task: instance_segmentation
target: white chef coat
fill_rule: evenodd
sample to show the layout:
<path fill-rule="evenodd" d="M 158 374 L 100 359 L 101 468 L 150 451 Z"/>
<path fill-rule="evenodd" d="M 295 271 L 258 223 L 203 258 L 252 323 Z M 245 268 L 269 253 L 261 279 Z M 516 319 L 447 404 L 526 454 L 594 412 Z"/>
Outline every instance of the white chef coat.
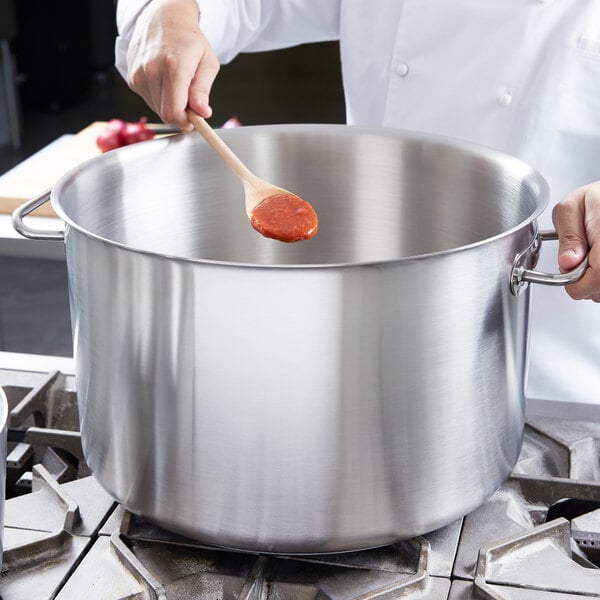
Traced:
<path fill-rule="evenodd" d="M 239 52 L 260 51 L 307 42 L 339 39 L 348 123 L 392 127 L 442 134 L 475 142 L 518 156 L 539 170 L 550 183 L 552 205 L 574 188 L 600 179 L 600 0 L 368 0 L 199 0 L 202 27 L 222 63 L 230 60 Z M 527 397 L 596 403 L 600 403 L 600 307 L 590 301 L 574 301 L 561 289 L 533 285 Z M 125 73 L 125 54 L 133 20 L 147 0 L 120 0 L 118 15 L 117 66 Z M 546 242 L 538 269 L 557 273 L 556 246 Z M 552 228 L 550 206 L 539 220 L 541 228 Z"/>

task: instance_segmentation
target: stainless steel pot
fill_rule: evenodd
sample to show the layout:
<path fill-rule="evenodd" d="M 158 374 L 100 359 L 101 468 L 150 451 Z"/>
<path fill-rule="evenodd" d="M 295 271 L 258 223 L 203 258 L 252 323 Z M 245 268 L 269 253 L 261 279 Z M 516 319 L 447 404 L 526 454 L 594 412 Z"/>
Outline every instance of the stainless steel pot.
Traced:
<path fill-rule="evenodd" d="M 200 138 L 193 134 L 131 146 L 90 160 L 62 177 L 51 192 L 52 205 L 66 225 L 65 230 L 40 232 L 25 226 L 23 217 L 49 197 L 44 195 L 14 212 L 15 228 L 28 237 L 65 240 L 67 254 L 82 436 L 86 459 L 99 481 L 125 506 L 174 531 L 217 545 L 270 552 L 332 552 L 382 545 L 441 527 L 478 506 L 507 478 L 519 454 L 523 430 L 529 279 L 561 284 L 580 278 L 585 265 L 569 276 L 532 273 L 540 243 L 535 221 L 547 202 L 547 185 L 540 175 L 518 160 L 483 148 L 439 138 L 341 126 L 269 126 L 220 131 L 223 137 L 255 173 L 310 200 L 320 216 L 320 230 L 315 240 L 289 245 L 262 238 L 248 225 L 240 183 Z"/>

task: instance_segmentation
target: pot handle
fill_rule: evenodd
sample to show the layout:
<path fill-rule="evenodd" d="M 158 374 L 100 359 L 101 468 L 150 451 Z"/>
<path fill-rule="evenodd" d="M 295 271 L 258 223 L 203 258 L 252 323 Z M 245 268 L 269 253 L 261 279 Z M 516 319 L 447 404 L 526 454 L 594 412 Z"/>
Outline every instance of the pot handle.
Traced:
<path fill-rule="evenodd" d="M 12 223 L 15 230 L 23 236 L 35 240 L 64 240 L 64 231 L 48 231 L 35 229 L 27 227 L 23 221 L 24 217 L 28 215 L 37 208 L 50 200 L 51 190 L 47 191 L 31 200 L 24 203 L 15 209 L 12 214 Z"/>
<path fill-rule="evenodd" d="M 553 286 L 565 286 L 576 282 L 583 277 L 588 267 L 589 256 L 587 254 L 579 265 L 570 271 L 563 273 L 549 273 L 541 272 L 526 268 L 526 264 L 536 264 L 542 241 L 558 240 L 558 235 L 556 231 L 551 230 L 549 231 L 540 231 L 530 246 L 524 251 L 517 255 L 513 264 L 510 287 L 511 291 L 514 295 L 518 295 L 527 287 L 528 283 L 536 283 Z"/>

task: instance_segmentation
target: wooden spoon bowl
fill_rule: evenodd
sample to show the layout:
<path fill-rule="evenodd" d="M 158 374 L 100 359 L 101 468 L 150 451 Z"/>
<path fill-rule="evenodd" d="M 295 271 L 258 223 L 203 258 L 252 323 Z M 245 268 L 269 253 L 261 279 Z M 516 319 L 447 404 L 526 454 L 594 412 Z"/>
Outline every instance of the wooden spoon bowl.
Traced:
<path fill-rule="evenodd" d="M 312 206 L 306 201 L 286 189 L 276 186 L 255 176 L 215 132 L 203 118 L 189 109 L 187 114 L 190 121 L 213 149 L 241 180 L 245 195 L 245 209 L 252 226 L 264 236 L 286 242 L 294 242 L 312 238 L 318 232 L 318 217 Z"/>

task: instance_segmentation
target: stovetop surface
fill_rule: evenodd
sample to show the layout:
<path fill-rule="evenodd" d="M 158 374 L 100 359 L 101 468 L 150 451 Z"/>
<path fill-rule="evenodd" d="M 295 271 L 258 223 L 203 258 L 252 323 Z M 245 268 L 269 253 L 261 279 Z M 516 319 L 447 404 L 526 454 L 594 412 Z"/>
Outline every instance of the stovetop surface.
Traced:
<path fill-rule="evenodd" d="M 600 406 L 530 401 L 523 449 L 512 476 L 483 506 L 439 531 L 389 546 L 353 553 L 307 556 L 271 556 L 206 546 L 164 530 L 118 505 L 100 486 L 88 469 L 81 451 L 74 376 L 65 373 L 0 369 L 0 384 L 8 397 L 10 413 L 4 541 L 5 550 L 0 582 L 0 593 L 4 600 L 60 599 L 113 600 L 121 599 L 342 600 L 396 599 L 471 600 L 478 598 L 521 600 L 560 600 L 600 598 Z"/>

